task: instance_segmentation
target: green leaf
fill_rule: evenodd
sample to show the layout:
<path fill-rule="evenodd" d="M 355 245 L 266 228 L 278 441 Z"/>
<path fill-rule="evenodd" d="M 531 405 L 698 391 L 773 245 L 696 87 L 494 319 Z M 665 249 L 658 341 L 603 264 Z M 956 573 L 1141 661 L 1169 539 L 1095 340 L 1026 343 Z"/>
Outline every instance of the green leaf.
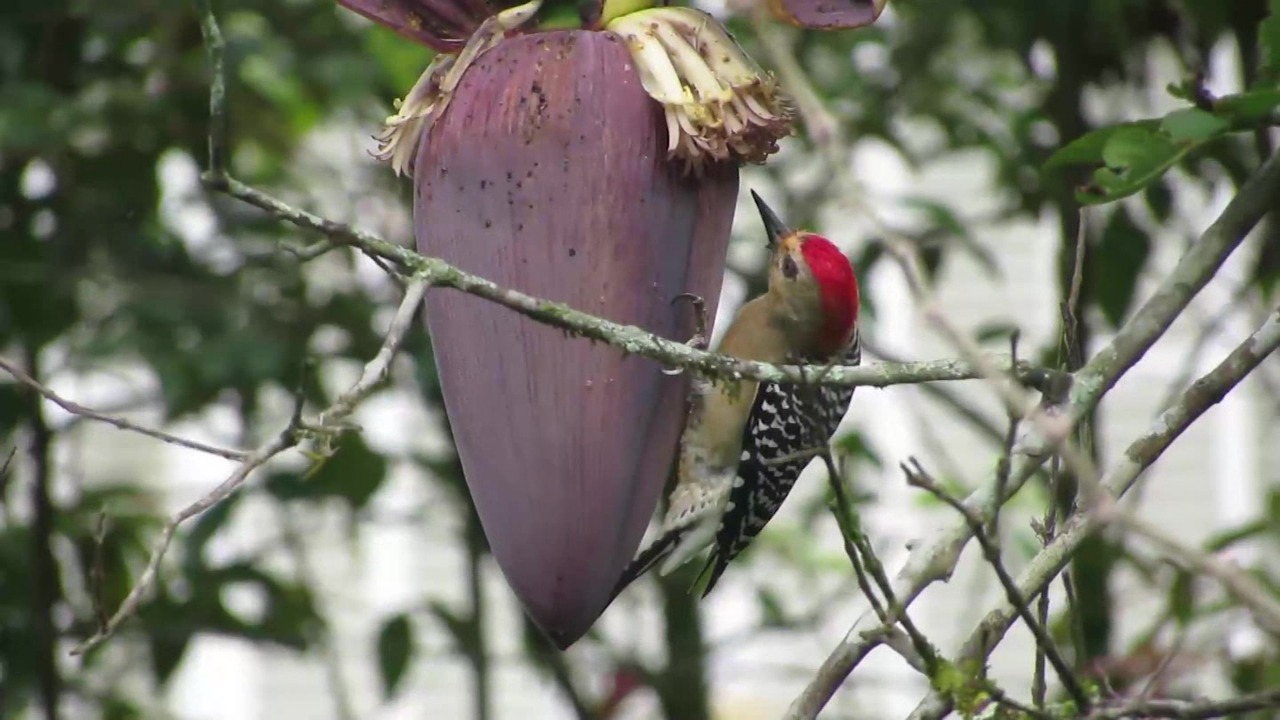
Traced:
<path fill-rule="evenodd" d="M 1161 223 L 1167 222 L 1171 216 L 1173 207 L 1173 197 L 1166 178 L 1149 184 L 1145 189 L 1144 198 L 1148 207 L 1157 220 Z"/>
<path fill-rule="evenodd" d="M 377 644 L 378 648 L 379 668 L 383 685 L 384 698 L 389 698 L 394 696 L 403 678 L 413 653 L 412 630 L 409 618 L 402 613 L 387 620 L 380 630 Z"/>
<path fill-rule="evenodd" d="M 1193 149 L 1232 130 L 1255 124 L 1280 102 L 1280 92 L 1275 98 L 1260 92 L 1226 98 L 1219 101 L 1223 112 L 1210 112 L 1194 107 L 1179 109 L 1158 120 L 1146 120 L 1102 128 L 1086 134 L 1059 149 L 1044 164 L 1045 171 L 1082 165 L 1095 166 L 1091 183 L 1077 190 L 1076 199 L 1083 204 L 1097 204 L 1111 202 L 1133 194 L 1147 187 Z"/>
<path fill-rule="evenodd" d="M 1174 579 L 1170 592 L 1170 608 L 1172 616 L 1177 622 L 1179 627 L 1185 627 L 1194 619 L 1195 603 L 1195 577 L 1187 571 L 1179 570 Z"/>
<path fill-rule="evenodd" d="M 1202 142 L 1217 136 L 1228 130 L 1230 125 L 1228 121 L 1209 112 L 1193 107 L 1172 112 L 1163 118 L 1160 125 L 1160 130 L 1176 142 Z"/>
<path fill-rule="evenodd" d="M 1154 130 L 1158 128 L 1158 120 L 1144 120 L 1101 128 L 1085 134 L 1065 145 L 1053 153 L 1043 166 L 1046 170 L 1079 165 L 1091 165 L 1101 163 L 1103 159 L 1104 148 L 1112 137 L 1118 133 L 1133 129 L 1141 129 Z"/>
<path fill-rule="evenodd" d="M 1095 298 L 1107 321 L 1115 328 L 1119 328 L 1133 302 L 1137 280 L 1150 253 L 1150 240 L 1146 232 L 1136 225 L 1125 208 L 1120 207 L 1111 217 L 1103 231 L 1100 243 L 1092 255 L 1091 264 L 1096 281 Z"/>
<path fill-rule="evenodd" d="M 762 615 L 761 624 L 766 628 L 786 628 L 789 624 L 781 601 L 777 594 L 766 588 L 759 590 L 758 595 Z"/>
<path fill-rule="evenodd" d="M 296 499 L 319 500 L 329 498 L 342 498 L 355 510 L 362 509 L 381 486 L 387 474 L 387 460 L 370 449 L 359 434 L 352 433 L 343 437 L 341 444 L 331 457 L 326 458 L 310 476 L 289 472 L 276 473 L 267 479 L 265 486 L 273 496 L 285 500 Z"/>
<path fill-rule="evenodd" d="M 450 609 L 444 602 L 436 600 L 429 603 L 428 608 L 433 615 L 441 622 L 452 637 L 459 649 L 468 653 L 478 651 L 480 641 L 473 613 L 464 614 Z"/>
<path fill-rule="evenodd" d="M 1114 201 L 1137 192 L 1162 174 L 1186 153 L 1191 145 L 1179 145 L 1164 135 L 1145 128 L 1127 127 L 1109 135 L 1102 149 L 1102 159 L 1105 166 L 1094 171 L 1092 184 L 1076 193 L 1077 200 L 1083 204 L 1097 204 Z"/>
<path fill-rule="evenodd" d="M 1230 119 L 1233 126 L 1247 128 L 1270 122 L 1271 118 L 1280 106 L 1280 88 L 1253 89 L 1245 93 L 1223 96 L 1214 103 L 1214 112 Z"/>
<path fill-rule="evenodd" d="M 1260 67 L 1254 87 L 1273 85 L 1280 83 L 1280 0 L 1270 0 L 1269 6 L 1270 10 L 1268 17 L 1261 22 L 1258 27 L 1259 56 Z"/>

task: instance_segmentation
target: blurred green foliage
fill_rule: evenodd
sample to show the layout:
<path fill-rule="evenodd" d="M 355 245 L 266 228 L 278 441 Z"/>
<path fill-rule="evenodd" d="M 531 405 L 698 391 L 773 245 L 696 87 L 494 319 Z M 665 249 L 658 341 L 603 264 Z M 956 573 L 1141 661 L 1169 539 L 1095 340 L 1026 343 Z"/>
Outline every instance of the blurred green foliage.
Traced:
<path fill-rule="evenodd" d="M 310 404 L 328 401 L 315 373 L 303 373 L 318 331 L 340 329 L 346 341 L 328 358 L 368 359 L 381 343 L 372 322 L 380 301 L 361 288 L 328 288 L 281 247 L 296 234 L 261 215 L 210 197 L 193 200 L 217 212 L 217 226 L 203 247 L 167 204 L 160 168 L 178 153 L 202 163 L 207 144 L 208 70 L 197 19 L 187 2 L 108 0 L 17 0 L 0 8 L 0 351 L 43 381 L 78 373 L 142 365 L 154 376 L 160 394 L 147 402 L 169 421 L 193 416 L 216 406 L 233 408 L 244 438 L 252 438 L 265 391 L 301 392 Z M 143 566 L 164 518 L 164 478 L 132 476 L 107 485 L 83 485 L 56 449 L 66 441 L 17 386 L 0 383 L 0 450 L 19 449 L 0 499 L 0 717 L 15 717 L 58 696 L 101 707 L 104 718 L 153 715 L 115 687 L 92 682 L 118 672 L 119 657 L 100 647 L 79 662 L 67 656 L 71 641 L 86 638 L 97 626 L 95 603 L 108 613 L 119 605 Z M 219 2 L 227 48 L 235 172 L 280 191 L 300 185 L 291 165 L 305 135 L 338 117 L 372 126 L 429 53 L 366 30 L 325 0 L 279 3 Z M 155 683 L 163 688 L 196 635 L 215 634 L 302 650 L 315 644 L 320 619 L 312 587 L 252 560 L 214 560 L 205 549 L 234 519 L 242 499 L 235 497 L 192 522 L 154 594 L 120 638 L 145 642 Z M 387 461 L 353 435 L 312 478 L 275 474 L 262 485 L 282 503 L 337 499 L 356 511 L 365 505 L 387 475 Z M 264 608 L 246 619 L 225 604 L 228 589 L 255 589 Z M 32 521 L 34 507 L 51 504 L 52 525 Z M 203 250 L 216 243 L 234 249 L 220 254 Z M 58 564 L 52 575 L 37 568 L 51 559 Z"/>

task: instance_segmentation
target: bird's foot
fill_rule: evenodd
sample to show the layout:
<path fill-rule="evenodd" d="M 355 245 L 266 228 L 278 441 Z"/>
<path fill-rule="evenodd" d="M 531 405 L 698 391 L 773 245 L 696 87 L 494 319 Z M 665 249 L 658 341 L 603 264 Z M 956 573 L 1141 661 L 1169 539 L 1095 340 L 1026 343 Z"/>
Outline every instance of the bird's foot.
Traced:
<path fill-rule="evenodd" d="M 706 350 L 709 342 L 708 333 L 708 322 L 705 299 L 695 294 L 689 293 L 681 293 L 672 299 L 672 305 L 681 300 L 689 301 L 693 305 L 695 313 L 695 334 L 685 343 L 689 346 L 701 350 Z"/>
<path fill-rule="evenodd" d="M 707 320 L 705 299 L 693 293 L 681 293 L 673 298 L 670 304 L 674 305 L 677 301 L 684 300 L 692 303 L 695 311 L 695 334 L 684 343 L 688 346 L 700 350 L 707 350 L 709 343 L 707 332 Z M 661 371 L 667 375 L 679 375 L 685 370 L 680 367 L 665 368 Z"/>

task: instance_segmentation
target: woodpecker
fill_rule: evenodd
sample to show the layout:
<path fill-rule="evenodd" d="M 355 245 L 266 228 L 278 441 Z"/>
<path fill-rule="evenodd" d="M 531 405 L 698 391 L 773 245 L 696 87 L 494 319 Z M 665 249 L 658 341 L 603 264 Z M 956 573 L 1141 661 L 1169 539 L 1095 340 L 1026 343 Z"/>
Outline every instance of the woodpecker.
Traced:
<path fill-rule="evenodd" d="M 659 571 L 666 575 L 711 545 L 711 553 L 701 576 L 707 578 L 703 596 L 710 592 L 727 566 L 772 519 L 812 456 L 804 452 L 827 444 L 849 406 L 854 388 L 751 382 L 716 384 L 700 378 L 694 380 L 676 468 L 676 480 L 658 538 L 634 559 L 615 586 L 615 596 L 644 572 L 661 563 Z M 851 263 L 835 245 L 821 235 L 789 229 L 753 190 L 752 196 L 762 218 L 771 252 L 767 292 L 743 305 L 719 344 L 718 352 L 740 359 L 776 363 L 859 365 L 861 357 L 858 326 L 859 290 Z"/>

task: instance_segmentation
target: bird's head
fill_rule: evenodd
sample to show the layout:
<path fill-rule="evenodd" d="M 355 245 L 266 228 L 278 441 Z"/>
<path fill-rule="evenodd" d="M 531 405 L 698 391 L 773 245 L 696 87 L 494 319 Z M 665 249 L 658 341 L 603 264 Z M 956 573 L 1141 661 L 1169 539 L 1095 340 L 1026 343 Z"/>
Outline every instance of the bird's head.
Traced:
<path fill-rule="evenodd" d="M 785 319 L 795 331 L 803 333 L 811 339 L 811 346 L 817 355 L 827 357 L 842 351 L 851 341 L 857 324 L 859 308 L 859 289 L 851 262 L 831 241 L 815 233 L 790 229 L 759 196 L 752 190 L 752 195 L 763 221 L 771 251 L 769 275 L 769 293 L 774 296 Z"/>

